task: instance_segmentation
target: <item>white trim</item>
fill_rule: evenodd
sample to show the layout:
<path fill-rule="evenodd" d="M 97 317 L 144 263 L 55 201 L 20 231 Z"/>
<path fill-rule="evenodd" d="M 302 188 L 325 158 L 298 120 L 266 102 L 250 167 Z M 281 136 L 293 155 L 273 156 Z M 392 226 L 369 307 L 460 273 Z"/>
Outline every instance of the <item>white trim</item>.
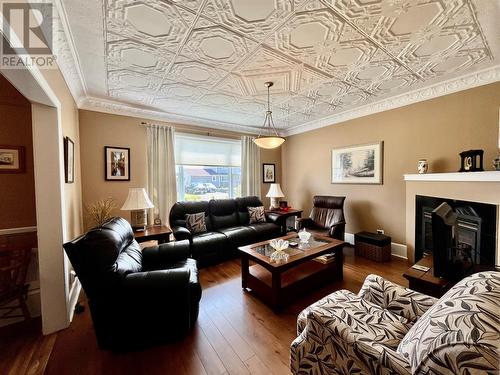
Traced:
<path fill-rule="evenodd" d="M 417 174 L 404 174 L 404 181 L 443 181 L 466 182 L 500 182 L 500 171 L 484 171 L 482 172 L 465 172 L 443 173 Z"/>
<path fill-rule="evenodd" d="M 347 121 L 356 118 L 397 108 L 411 104 L 435 98 L 495 82 L 500 81 L 500 65 L 496 65 L 491 67 L 448 80 L 395 96 L 390 97 L 373 103 L 362 106 L 303 124 L 298 125 L 284 130 L 285 136 L 289 136 Z"/>
<path fill-rule="evenodd" d="M 36 226 L 31 226 L 29 227 L 22 227 L 12 228 L 0 229 L 0 236 L 15 234 L 26 233 L 30 233 L 38 231 Z"/>
<path fill-rule="evenodd" d="M 404 259 L 408 259 L 407 256 L 407 247 L 406 245 L 393 242 L 391 242 L 391 255 L 400 258 Z M 349 243 L 354 246 L 354 234 L 346 232 L 344 236 L 344 241 Z"/>
<path fill-rule="evenodd" d="M 71 322 L 73 318 L 74 314 L 75 307 L 78 302 L 78 299 L 80 294 L 81 288 L 81 284 L 78 279 L 78 278 L 75 277 L 74 281 L 71 285 L 71 288 L 69 294 L 69 321 Z"/>

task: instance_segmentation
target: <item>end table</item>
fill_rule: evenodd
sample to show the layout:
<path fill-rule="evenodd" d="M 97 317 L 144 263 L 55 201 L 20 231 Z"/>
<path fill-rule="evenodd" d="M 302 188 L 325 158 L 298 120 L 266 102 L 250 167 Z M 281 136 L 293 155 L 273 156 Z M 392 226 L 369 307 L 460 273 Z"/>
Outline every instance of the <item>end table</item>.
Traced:
<path fill-rule="evenodd" d="M 286 222 L 289 217 L 296 217 L 300 218 L 302 214 L 303 210 L 297 209 L 289 209 L 285 211 L 283 210 L 265 210 L 265 214 L 270 218 L 277 224 L 281 226 L 281 231 L 282 235 L 287 235 L 287 229 Z"/>
<path fill-rule="evenodd" d="M 158 241 L 158 244 L 166 243 L 170 241 L 170 236 L 172 233 L 171 229 L 167 226 L 151 225 L 146 227 L 145 231 L 134 231 L 134 236 L 138 243 L 155 240 Z"/>

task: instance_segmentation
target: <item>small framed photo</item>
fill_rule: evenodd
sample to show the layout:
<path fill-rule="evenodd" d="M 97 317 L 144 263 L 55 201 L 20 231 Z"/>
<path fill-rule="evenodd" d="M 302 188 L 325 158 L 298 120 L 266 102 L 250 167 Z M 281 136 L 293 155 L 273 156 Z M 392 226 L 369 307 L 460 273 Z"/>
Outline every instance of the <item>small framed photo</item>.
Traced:
<path fill-rule="evenodd" d="M 275 183 L 276 181 L 275 168 L 275 164 L 263 164 L 263 182 L 266 183 Z"/>
<path fill-rule="evenodd" d="M 357 184 L 383 184 L 383 142 L 381 142 L 337 148 L 332 150 L 332 183 Z"/>
<path fill-rule="evenodd" d="M 68 137 L 64 137 L 64 151 L 65 173 L 65 183 L 74 183 L 74 142 Z"/>
<path fill-rule="evenodd" d="M 105 180 L 110 181 L 130 181 L 130 149 L 128 148 L 105 146 Z"/>
<path fill-rule="evenodd" d="M 16 146 L 0 145 L 0 173 L 24 173 L 26 169 L 25 158 L 25 146 Z"/>

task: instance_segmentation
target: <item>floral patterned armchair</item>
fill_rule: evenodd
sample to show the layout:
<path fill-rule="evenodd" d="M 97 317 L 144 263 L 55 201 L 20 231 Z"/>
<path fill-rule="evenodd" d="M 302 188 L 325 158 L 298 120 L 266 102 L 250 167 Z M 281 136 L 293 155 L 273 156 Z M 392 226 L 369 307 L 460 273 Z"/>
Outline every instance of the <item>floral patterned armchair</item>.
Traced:
<path fill-rule="evenodd" d="M 291 345 L 291 369 L 294 374 L 499 374 L 500 334 L 500 272 L 483 272 L 468 277 L 457 284 L 438 300 L 392 283 L 376 275 L 368 275 L 358 295 L 345 290 L 337 291 L 310 306 L 300 313 L 297 322 L 298 336 Z"/>

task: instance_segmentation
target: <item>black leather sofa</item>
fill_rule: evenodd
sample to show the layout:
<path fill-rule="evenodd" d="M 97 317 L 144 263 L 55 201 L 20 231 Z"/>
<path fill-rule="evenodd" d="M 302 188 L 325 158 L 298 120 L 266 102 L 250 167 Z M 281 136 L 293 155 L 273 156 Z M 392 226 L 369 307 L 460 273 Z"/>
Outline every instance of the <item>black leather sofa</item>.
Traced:
<path fill-rule="evenodd" d="M 193 202 L 176 202 L 171 209 L 169 217 L 172 230 L 176 240 L 189 240 L 191 256 L 198 261 L 200 267 L 220 262 L 237 256 L 237 247 L 281 236 L 280 226 L 266 216 L 266 223 L 250 224 L 247 207 L 264 206 L 258 197 L 252 196 L 233 199 L 228 199 Z M 193 234 L 186 228 L 185 214 L 191 214 L 205 211 L 205 217 L 207 232 L 197 234 Z"/>
<path fill-rule="evenodd" d="M 95 228 L 71 242 L 64 244 L 64 248 L 86 293 L 99 347 L 103 349 L 124 350 L 135 349 L 181 335 L 192 328 L 198 316 L 199 303 L 201 296 L 201 287 L 199 282 L 196 261 L 189 258 L 189 241 L 183 241 L 163 244 L 159 246 L 149 247 L 142 250 L 134 238 L 130 224 L 124 218 L 113 218 L 101 227 Z"/>

